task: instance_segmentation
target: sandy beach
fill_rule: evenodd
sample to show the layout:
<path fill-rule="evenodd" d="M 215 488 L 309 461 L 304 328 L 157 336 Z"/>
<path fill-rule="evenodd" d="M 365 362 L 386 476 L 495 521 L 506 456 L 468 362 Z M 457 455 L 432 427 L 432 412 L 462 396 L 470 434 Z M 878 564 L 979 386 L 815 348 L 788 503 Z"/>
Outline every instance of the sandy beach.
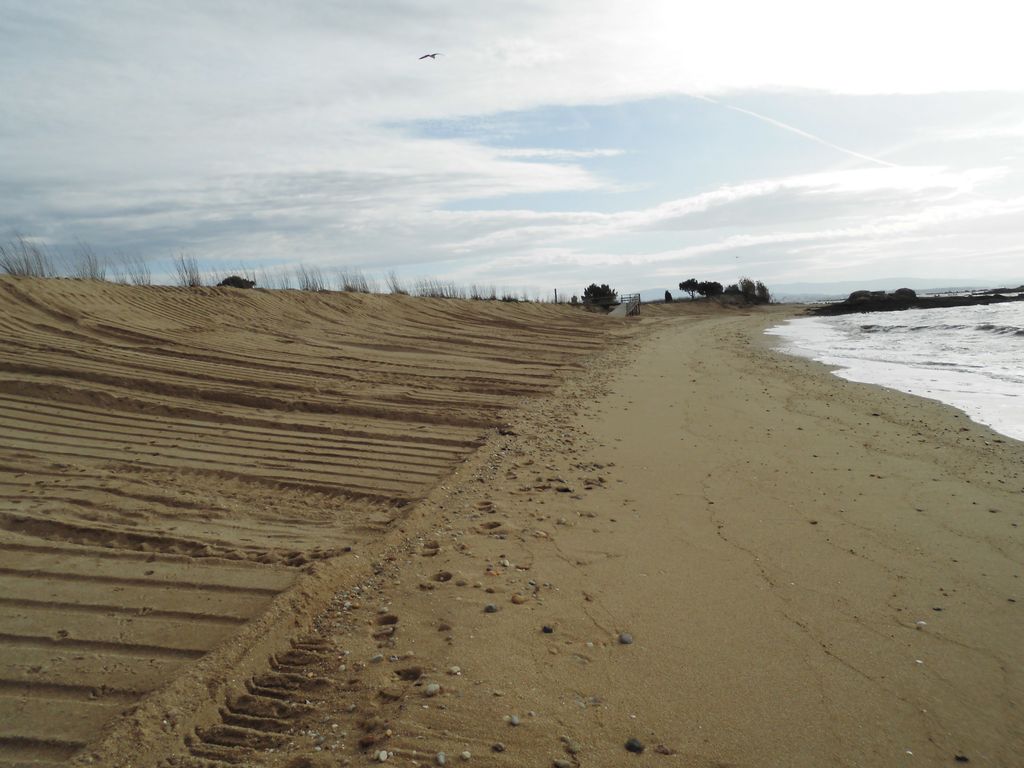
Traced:
<path fill-rule="evenodd" d="M 749 310 L 684 303 L 644 307 L 642 317 L 616 321 L 563 307 L 287 292 L 155 289 L 4 279 L 2 536 L 1 705 L 0 765 L 219 766 L 437 765 L 554 766 L 771 766 L 1016 765 L 1024 751 L 1021 588 L 1024 447 L 937 403 L 835 378 L 825 367 L 774 352 L 762 331 L 795 311 L 784 306 Z"/>

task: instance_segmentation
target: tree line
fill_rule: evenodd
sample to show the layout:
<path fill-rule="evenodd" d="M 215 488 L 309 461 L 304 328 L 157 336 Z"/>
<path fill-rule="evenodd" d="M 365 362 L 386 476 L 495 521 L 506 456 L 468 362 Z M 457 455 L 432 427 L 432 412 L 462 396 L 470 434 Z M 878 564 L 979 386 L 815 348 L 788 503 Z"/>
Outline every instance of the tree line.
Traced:
<path fill-rule="evenodd" d="M 736 283 L 724 286 L 718 281 L 699 281 L 695 278 L 691 278 L 679 283 L 679 289 L 689 294 L 692 300 L 696 294 L 709 298 L 724 294 L 729 295 L 741 295 L 750 303 L 771 303 L 771 297 L 770 292 L 763 282 L 752 280 L 746 277 L 742 277 Z"/>

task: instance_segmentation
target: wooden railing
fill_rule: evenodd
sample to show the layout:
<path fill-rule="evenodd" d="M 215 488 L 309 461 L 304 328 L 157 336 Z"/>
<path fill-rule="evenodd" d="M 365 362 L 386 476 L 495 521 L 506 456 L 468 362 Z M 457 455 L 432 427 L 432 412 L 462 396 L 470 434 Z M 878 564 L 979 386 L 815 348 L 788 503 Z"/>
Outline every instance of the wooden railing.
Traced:
<path fill-rule="evenodd" d="M 635 294 L 625 294 L 621 296 L 620 301 L 626 308 L 625 313 L 627 316 L 638 315 L 640 314 L 641 299 L 639 292 Z"/>

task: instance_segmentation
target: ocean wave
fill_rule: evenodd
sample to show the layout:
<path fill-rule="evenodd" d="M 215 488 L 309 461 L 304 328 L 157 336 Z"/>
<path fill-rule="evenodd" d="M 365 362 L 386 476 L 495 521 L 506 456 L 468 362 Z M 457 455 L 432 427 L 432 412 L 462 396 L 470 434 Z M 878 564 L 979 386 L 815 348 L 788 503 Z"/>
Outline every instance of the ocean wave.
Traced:
<path fill-rule="evenodd" d="M 1014 304 L 884 313 L 873 317 L 801 318 L 771 332 L 786 339 L 789 352 L 815 359 L 835 367 L 837 375 L 847 379 L 881 385 L 946 402 L 967 412 L 971 417 L 1019 439 L 1024 439 L 1024 413 L 1019 405 L 1024 399 L 1024 355 L 1021 341 L 1024 337 L 1024 303 Z"/>
<path fill-rule="evenodd" d="M 939 324 L 899 325 L 861 324 L 858 329 L 864 333 L 900 333 L 911 332 L 915 333 L 928 332 L 952 332 L 968 330 L 973 327 L 969 325 L 959 324 Z M 973 326 L 979 328 L 982 326 Z"/>
<path fill-rule="evenodd" d="M 984 323 L 974 326 L 975 330 L 986 331 L 1001 335 L 1024 336 L 1024 329 L 1016 326 L 1000 325 L 989 323 Z"/>

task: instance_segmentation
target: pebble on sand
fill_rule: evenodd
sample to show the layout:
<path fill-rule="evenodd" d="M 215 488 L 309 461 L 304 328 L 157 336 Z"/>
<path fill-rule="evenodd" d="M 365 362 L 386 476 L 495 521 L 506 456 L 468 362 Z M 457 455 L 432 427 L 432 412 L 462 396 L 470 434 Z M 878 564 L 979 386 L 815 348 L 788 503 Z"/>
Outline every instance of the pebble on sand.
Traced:
<path fill-rule="evenodd" d="M 463 751 L 460 755 L 460 756 L 462 760 L 467 761 L 471 759 L 471 753 L 467 750 L 468 751 Z"/>
<path fill-rule="evenodd" d="M 618 639 L 619 643 L 624 645 L 633 644 L 634 640 L 631 634 L 623 632 L 619 635 Z"/>
<path fill-rule="evenodd" d="M 437 765 L 442 766 L 446 765 L 447 759 L 447 755 L 443 752 L 438 752 L 436 756 L 436 761 Z"/>
<path fill-rule="evenodd" d="M 431 697 L 435 696 L 439 694 L 441 690 L 441 686 L 436 683 L 431 683 L 426 686 L 424 691 L 426 696 Z"/>
<path fill-rule="evenodd" d="M 557 759 L 553 761 L 553 768 L 572 768 L 572 764 L 569 760 L 561 759 Z"/>
<path fill-rule="evenodd" d="M 494 613 L 498 611 L 498 606 L 492 603 L 490 603 L 484 606 L 484 612 L 489 613 Z"/>
<path fill-rule="evenodd" d="M 633 753 L 642 753 L 645 749 L 644 744 L 634 737 L 630 737 L 625 744 L 625 749 Z"/>

